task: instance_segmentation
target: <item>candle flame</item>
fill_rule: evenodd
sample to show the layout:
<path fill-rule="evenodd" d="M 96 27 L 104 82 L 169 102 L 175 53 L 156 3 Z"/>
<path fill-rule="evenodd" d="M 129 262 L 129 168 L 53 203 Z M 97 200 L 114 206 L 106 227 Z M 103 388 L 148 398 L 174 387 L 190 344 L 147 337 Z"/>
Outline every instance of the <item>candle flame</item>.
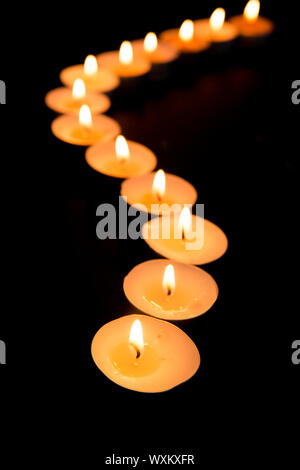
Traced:
<path fill-rule="evenodd" d="M 156 34 L 152 32 L 149 32 L 146 36 L 144 40 L 144 48 L 147 53 L 151 53 L 155 51 L 157 48 L 158 43 Z"/>
<path fill-rule="evenodd" d="M 260 1 L 258 0 L 249 0 L 245 7 L 244 12 L 244 16 L 246 20 L 250 23 L 255 22 L 257 19 L 259 14 L 260 8 Z"/>
<path fill-rule="evenodd" d="M 191 223 L 192 219 L 190 210 L 188 207 L 184 207 L 181 212 L 180 214 L 179 221 L 179 227 L 182 234 L 182 238 L 188 238 L 191 231 Z"/>
<path fill-rule="evenodd" d="M 172 264 L 168 264 L 164 272 L 163 281 L 163 289 L 167 296 L 174 294 L 175 288 L 175 273 L 174 268 Z"/>
<path fill-rule="evenodd" d="M 82 105 L 79 112 L 79 123 L 83 126 L 88 128 L 92 126 L 92 117 L 90 109 L 88 105 Z"/>
<path fill-rule="evenodd" d="M 191 41 L 194 35 L 194 25 L 193 21 L 189 20 L 185 20 L 182 24 L 179 30 L 179 36 L 182 41 L 187 42 Z"/>
<path fill-rule="evenodd" d="M 158 170 L 155 175 L 153 182 L 152 189 L 152 193 L 158 200 L 162 200 L 164 196 L 165 192 L 166 182 L 165 178 L 165 174 L 163 170 Z"/>
<path fill-rule="evenodd" d="M 225 14 L 226 16 L 225 10 L 222 8 L 217 8 L 212 14 L 209 20 L 210 28 L 214 31 L 218 31 L 222 29 L 225 19 Z"/>
<path fill-rule="evenodd" d="M 81 99 L 85 97 L 86 93 L 86 88 L 83 80 L 81 79 L 76 79 L 73 84 L 72 93 L 73 98 L 76 99 Z"/>
<path fill-rule="evenodd" d="M 133 59 L 133 51 L 131 43 L 128 41 L 123 41 L 120 47 L 119 54 L 119 61 L 124 65 L 128 65 L 132 63 Z"/>
<path fill-rule="evenodd" d="M 116 138 L 115 145 L 115 150 L 117 159 L 121 162 L 123 162 L 127 161 L 130 155 L 129 148 L 126 140 L 124 136 L 120 135 Z"/>
<path fill-rule="evenodd" d="M 94 75 L 97 73 L 98 69 L 98 65 L 96 57 L 92 55 L 88 55 L 85 60 L 84 65 L 84 74 L 90 76 Z"/>
<path fill-rule="evenodd" d="M 142 325 L 140 321 L 141 320 L 135 320 L 132 325 L 130 330 L 129 339 L 129 345 L 133 348 L 135 352 L 136 358 L 138 358 L 143 354 L 144 350 L 144 345 L 143 332 Z"/>

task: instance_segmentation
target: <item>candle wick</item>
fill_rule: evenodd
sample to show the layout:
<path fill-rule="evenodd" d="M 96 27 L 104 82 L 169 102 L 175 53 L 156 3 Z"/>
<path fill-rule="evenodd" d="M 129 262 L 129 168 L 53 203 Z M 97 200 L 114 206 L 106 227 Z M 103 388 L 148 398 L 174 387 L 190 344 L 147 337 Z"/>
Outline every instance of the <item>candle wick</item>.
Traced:
<path fill-rule="evenodd" d="M 136 359 L 138 359 L 141 355 L 141 353 L 139 349 L 135 344 L 131 343 L 130 344 L 134 349 L 136 353 Z"/>
<path fill-rule="evenodd" d="M 171 289 L 172 288 L 168 287 L 167 295 L 170 296 L 172 293 Z"/>

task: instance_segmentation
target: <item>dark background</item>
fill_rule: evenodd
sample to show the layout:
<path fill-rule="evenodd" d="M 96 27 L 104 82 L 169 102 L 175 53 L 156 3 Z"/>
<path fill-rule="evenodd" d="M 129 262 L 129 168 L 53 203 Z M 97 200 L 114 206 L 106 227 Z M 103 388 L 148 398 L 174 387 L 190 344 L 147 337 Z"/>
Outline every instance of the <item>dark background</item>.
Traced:
<path fill-rule="evenodd" d="M 205 216 L 223 229 L 229 238 L 229 249 L 224 257 L 204 267 L 217 281 L 221 292 L 217 302 L 207 314 L 192 321 L 176 322 L 198 345 L 202 360 L 198 373 L 188 382 L 168 392 L 155 395 L 141 394 L 123 389 L 106 379 L 95 366 L 90 355 L 91 340 L 101 325 L 122 315 L 135 312 L 123 295 L 122 282 L 127 272 L 139 262 L 157 257 L 142 240 L 98 240 L 95 233 L 97 206 L 104 202 L 116 203 L 119 192 L 119 182 L 96 173 L 85 164 L 84 149 L 62 143 L 51 135 L 50 124 L 55 115 L 45 107 L 43 100 L 47 91 L 60 85 L 58 75 L 62 68 L 83 61 L 87 54 L 118 48 L 122 40 L 142 37 L 150 30 L 157 31 L 180 25 L 184 19 L 207 17 L 218 4 L 207 2 L 166 3 L 109 5 L 93 4 L 49 4 L 12 8 L 7 13 L 8 31 L 1 30 L 3 52 L 0 78 L 7 83 L 7 105 L 0 108 L 2 144 L 2 244 L 3 302 L 0 324 L 0 338 L 7 343 L 7 365 L 0 370 L 1 414 L 5 427 L 3 443 L 12 441 L 20 451 L 9 455 L 13 462 L 19 455 L 34 462 L 38 451 L 42 448 L 48 461 L 72 464 L 81 460 L 85 467 L 102 466 L 104 457 L 112 454 L 144 456 L 153 451 L 195 452 L 201 464 L 207 456 L 211 462 L 241 463 L 237 451 L 243 449 L 246 460 L 292 458 L 296 436 L 292 427 L 297 423 L 299 370 L 291 362 L 291 344 L 299 335 L 297 266 L 298 246 L 298 164 L 300 107 L 291 103 L 291 83 L 299 77 L 297 11 L 265 1 L 261 13 L 275 20 L 277 28 L 270 44 L 255 51 L 237 49 L 226 56 L 208 58 L 196 73 L 191 68 L 187 72 L 188 80 L 177 74 L 163 87 L 149 87 L 126 103 L 114 102 L 109 114 L 121 124 L 125 136 L 148 146 L 157 154 L 160 168 L 188 179 L 197 189 L 200 203 L 205 203 Z M 229 15 L 241 13 L 244 2 L 222 2 Z"/>

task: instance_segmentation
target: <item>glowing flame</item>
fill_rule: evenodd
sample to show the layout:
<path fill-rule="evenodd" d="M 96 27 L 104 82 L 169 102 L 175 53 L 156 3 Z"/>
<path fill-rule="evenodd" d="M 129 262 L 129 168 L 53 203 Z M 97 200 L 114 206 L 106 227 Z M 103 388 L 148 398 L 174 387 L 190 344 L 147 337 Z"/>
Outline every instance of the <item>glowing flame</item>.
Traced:
<path fill-rule="evenodd" d="M 194 25 L 193 21 L 189 20 L 185 20 L 182 24 L 179 31 L 179 36 L 182 41 L 187 42 L 191 41 L 194 35 Z"/>
<path fill-rule="evenodd" d="M 249 0 L 245 7 L 244 12 L 244 16 L 247 21 L 251 23 L 256 21 L 258 17 L 260 9 L 260 1 L 258 0 Z"/>
<path fill-rule="evenodd" d="M 98 64 L 95 56 L 91 55 L 88 55 L 85 60 L 84 65 L 84 74 L 90 76 L 91 76 L 97 73 L 98 69 Z"/>
<path fill-rule="evenodd" d="M 129 339 L 129 344 L 133 349 L 135 353 L 136 358 L 138 358 L 143 354 L 144 350 L 144 345 L 143 332 L 142 325 L 140 321 L 141 320 L 135 320 L 132 325 L 130 330 Z"/>
<path fill-rule="evenodd" d="M 190 210 L 188 207 L 184 207 L 181 212 L 180 214 L 179 221 L 179 227 L 182 234 L 182 238 L 188 238 L 191 231 L 191 225 L 192 219 Z"/>
<path fill-rule="evenodd" d="M 147 34 L 144 40 L 144 48 L 146 52 L 150 53 L 154 52 L 157 48 L 157 45 L 158 43 L 156 34 L 152 32 L 151 32 Z"/>
<path fill-rule="evenodd" d="M 152 191 L 152 193 L 158 200 L 162 200 L 164 196 L 165 192 L 166 183 L 165 178 L 165 174 L 163 170 L 158 170 L 153 180 Z"/>
<path fill-rule="evenodd" d="M 75 99 L 81 99 L 85 97 L 86 93 L 86 88 L 83 80 L 81 79 L 76 79 L 73 84 L 72 93 L 72 97 Z"/>
<path fill-rule="evenodd" d="M 79 112 L 79 122 L 82 126 L 87 127 L 91 127 L 92 125 L 92 117 L 90 109 L 88 105 L 82 105 Z"/>
<path fill-rule="evenodd" d="M 116 138 L 115 145 L 115 150 L 117 159 L 121 162 L 123 162 L 127 161 L 130 155 L 130 154 L 127 142 L 125 138 L 121 135 L 120 135 Z"/>
<path fill-rule="evenodd" d="M 225 10 L 222 8 L 217 8 L 212 14 L 209 20 L 210 28 L 214 31 L 218 31 L 222 29 L 225 19 L 225 14 L 226 16 Z"/>
<path fill-rule="evenodd" d="M 174 294 L 175 288 L 175 275 L 174 268 L 172 264 L 168 264 L 166 268 L 164 273 L 163 280 L 163 289 L 167 296 Z"/>
<path fill-rule="evenodd" d="M 119 54 L 119 61 L 124 65 L 128 65 L 132 63 L 133 59 L 133 51 L 131 43 L 128 41 L 123 41 L 120 47 Z"/>

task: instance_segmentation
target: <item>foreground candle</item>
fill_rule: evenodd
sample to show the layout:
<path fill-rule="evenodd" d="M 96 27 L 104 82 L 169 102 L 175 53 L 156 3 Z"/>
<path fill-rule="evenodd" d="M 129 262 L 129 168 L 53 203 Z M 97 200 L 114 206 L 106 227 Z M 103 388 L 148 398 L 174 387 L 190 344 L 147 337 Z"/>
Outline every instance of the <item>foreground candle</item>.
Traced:
<path fill-rule="evenodd" d="M 157 163 L 156 157 L 151 150 L 143 145 L 133 141 L 128 141 L 120 134 L 115 141 L 101 142 L 87 149 L 85 157 L 87 162 L 92 168 L 101 173 L 111 176 L 121 178 L 127 178 L 147 173 L 153 170 Z"/>
<path fill-rule="evenodd" d="M 166 173 L 160 169 L 158 172 L 128 179 L 123 182 L 121 186 L 121 196 L 126 198 L 128 204 L 152 214 L 160 214 L 165 211 L 177 211 L 181 210 L 183 205 L 193 205 L 197 199 L 197 191 L 191 184 L 182 178 L 175 175 Z"/>
<path fill-rule="evenodd" d="M 199 265 L 211 262 L 219 258 L 226 252 L 228 245 L 228 241 L 226 236 L 220 228 L 211 222 L 198 216 L 192 215 L 187 207 L 182 210 L 180 214 L 171 214 L 153 219 L 144 224 L 142 230 L 143 237 L 147 243 L 154 251 L 167 258 L 188 264 Z"/>
<path fill-rule="evenodd" d="M 146 35 L 144 39 L 138 40 L 132 42 L 133 50 L 134 55 L 139 55 L 145 58 L 155 65 L 160 64 L 166 64 L 174 61 L 178 57 L 178 53 L 176 49 L 170 45 L 162 41 L 158 40 L 156 34 L 151 32 Z"/>
<path fill-rule="evenodd" d="M 119 51 L 111 51 L 102 53 L 98 57 L 99 63 L 104 67 L 110 70 L 116 74 L 122 79 L 127 78 L 140 77 L 148 73 L 151 68 L 151 64 L 149 60 L 147 60 L 139 55 L 134 55 L 131 43 L 128 41 L 124 41 L 121 45 Z"/>
<path fill-rule="evenodd" d="M 108 97 L 104 94 L 86 93 L 86 88 L 83 80 L 77 78 L 74 82 L 72 90 L 65 87 L 61 87 L 48 92 L 45 98 L 46 105 L 53 110 L 59 113 L 66 114 L 78 114 L 82 105 L 85 104 L 89 106 L 92 114 L 103 113 L 109 109 L 111 103 Z"/>
<path fill-rule="evenodd" d="M 190 338 L 180 329 L 170 323 L 143 315 L 128 315 L 108 323 L 101 328 L 94 337 L 92 344 L 92 356 L 97 366 L 109 379 L 125 388 L 141 392 L 154 393 L 166 391 L 184 382 L 193 376 L 199 367 L 200 363 L 200 356 L 197 348 Z"/>
<path fill-rule="evenodd" d="M 142 311 L 156 317 L 167 320 L 182 320 L 196 317 L 204 313 L 212 307 L 216 300 L 218 295 L 218 288 L 216 283 L 212 277 L 202 269 L 192 266 L 168 260 L 157 259 L 144 262 L 133 268 L 125 278 L 123 286 L 125 294 L 129 301 L 136 307 Z"/>
<path fill-rule="evenodd" d="M 200 36 L 196 34 L 193 21 L 189 20 L 185 20 L 179 29 L 173 29 L 167 30 L 161 33 L 160 38 L 164 41 L 168 43 L 180 52 L 183 53 L 193 54 L 194 53 L 199 53 L 209 48 L 209 41 Z"/>
<path fill-rule="evenodd" d="M 228 44 L 235 40 L 238 35 L 238 31 L 236 27 L 232 24 L 228 22 L 225 22 L 225 18 L 226 14 L 224 8 L 217 8 L 212 14 L 209 19 L 203 19 L 195 21 L 195 32 L 202 40 L 206 40 L 215 43 L 221 43 Z"/>
<path fill-rule="evenodd" d="M 108 92 L 113 90 L 119 86 L 120 81 L 116 74 L 110 71 L 98 66 L 97 60 L 94 55 L 89 55 L 85 60 L 84 64 L 75 65 L 67 68 L 63 70 L 60 74 L 60 78 L 63 84 L 69 87 L 72 87 L 75 80 L 79 78 L 83 80 L 87 89 L 87 90 L 103 92 Z"/>
<path fill-rule="evenodd" d="M 103 115 L 97 115 L 92 117 L 89 107 L 87 105 L 83 105 L 80 109 L 79 115 L 78 117 L 70 115 L 64 115 L 57 118 L 52 122 L 51 127 L 53 134 L 62 141 L 76 145 L 88 146 L 94 144 L 99 141 L 106 141 L 114 138 L 120 133 L 121 129 L 119 125 L 115 120 Z"/>
<path fill-rule="evenodd" d="M 241 36 L 248 39 L 252 39 L 265 37 L 269 35 L 273 32 L 274 28 L 274 23 L 270 20 L 266 18 L 259 16 L 260 6 L 259 0 L 249 0 L 245 7 L 243 15 L 234 16 L 230 20 L 231 23 L 236 26 Z"/>

